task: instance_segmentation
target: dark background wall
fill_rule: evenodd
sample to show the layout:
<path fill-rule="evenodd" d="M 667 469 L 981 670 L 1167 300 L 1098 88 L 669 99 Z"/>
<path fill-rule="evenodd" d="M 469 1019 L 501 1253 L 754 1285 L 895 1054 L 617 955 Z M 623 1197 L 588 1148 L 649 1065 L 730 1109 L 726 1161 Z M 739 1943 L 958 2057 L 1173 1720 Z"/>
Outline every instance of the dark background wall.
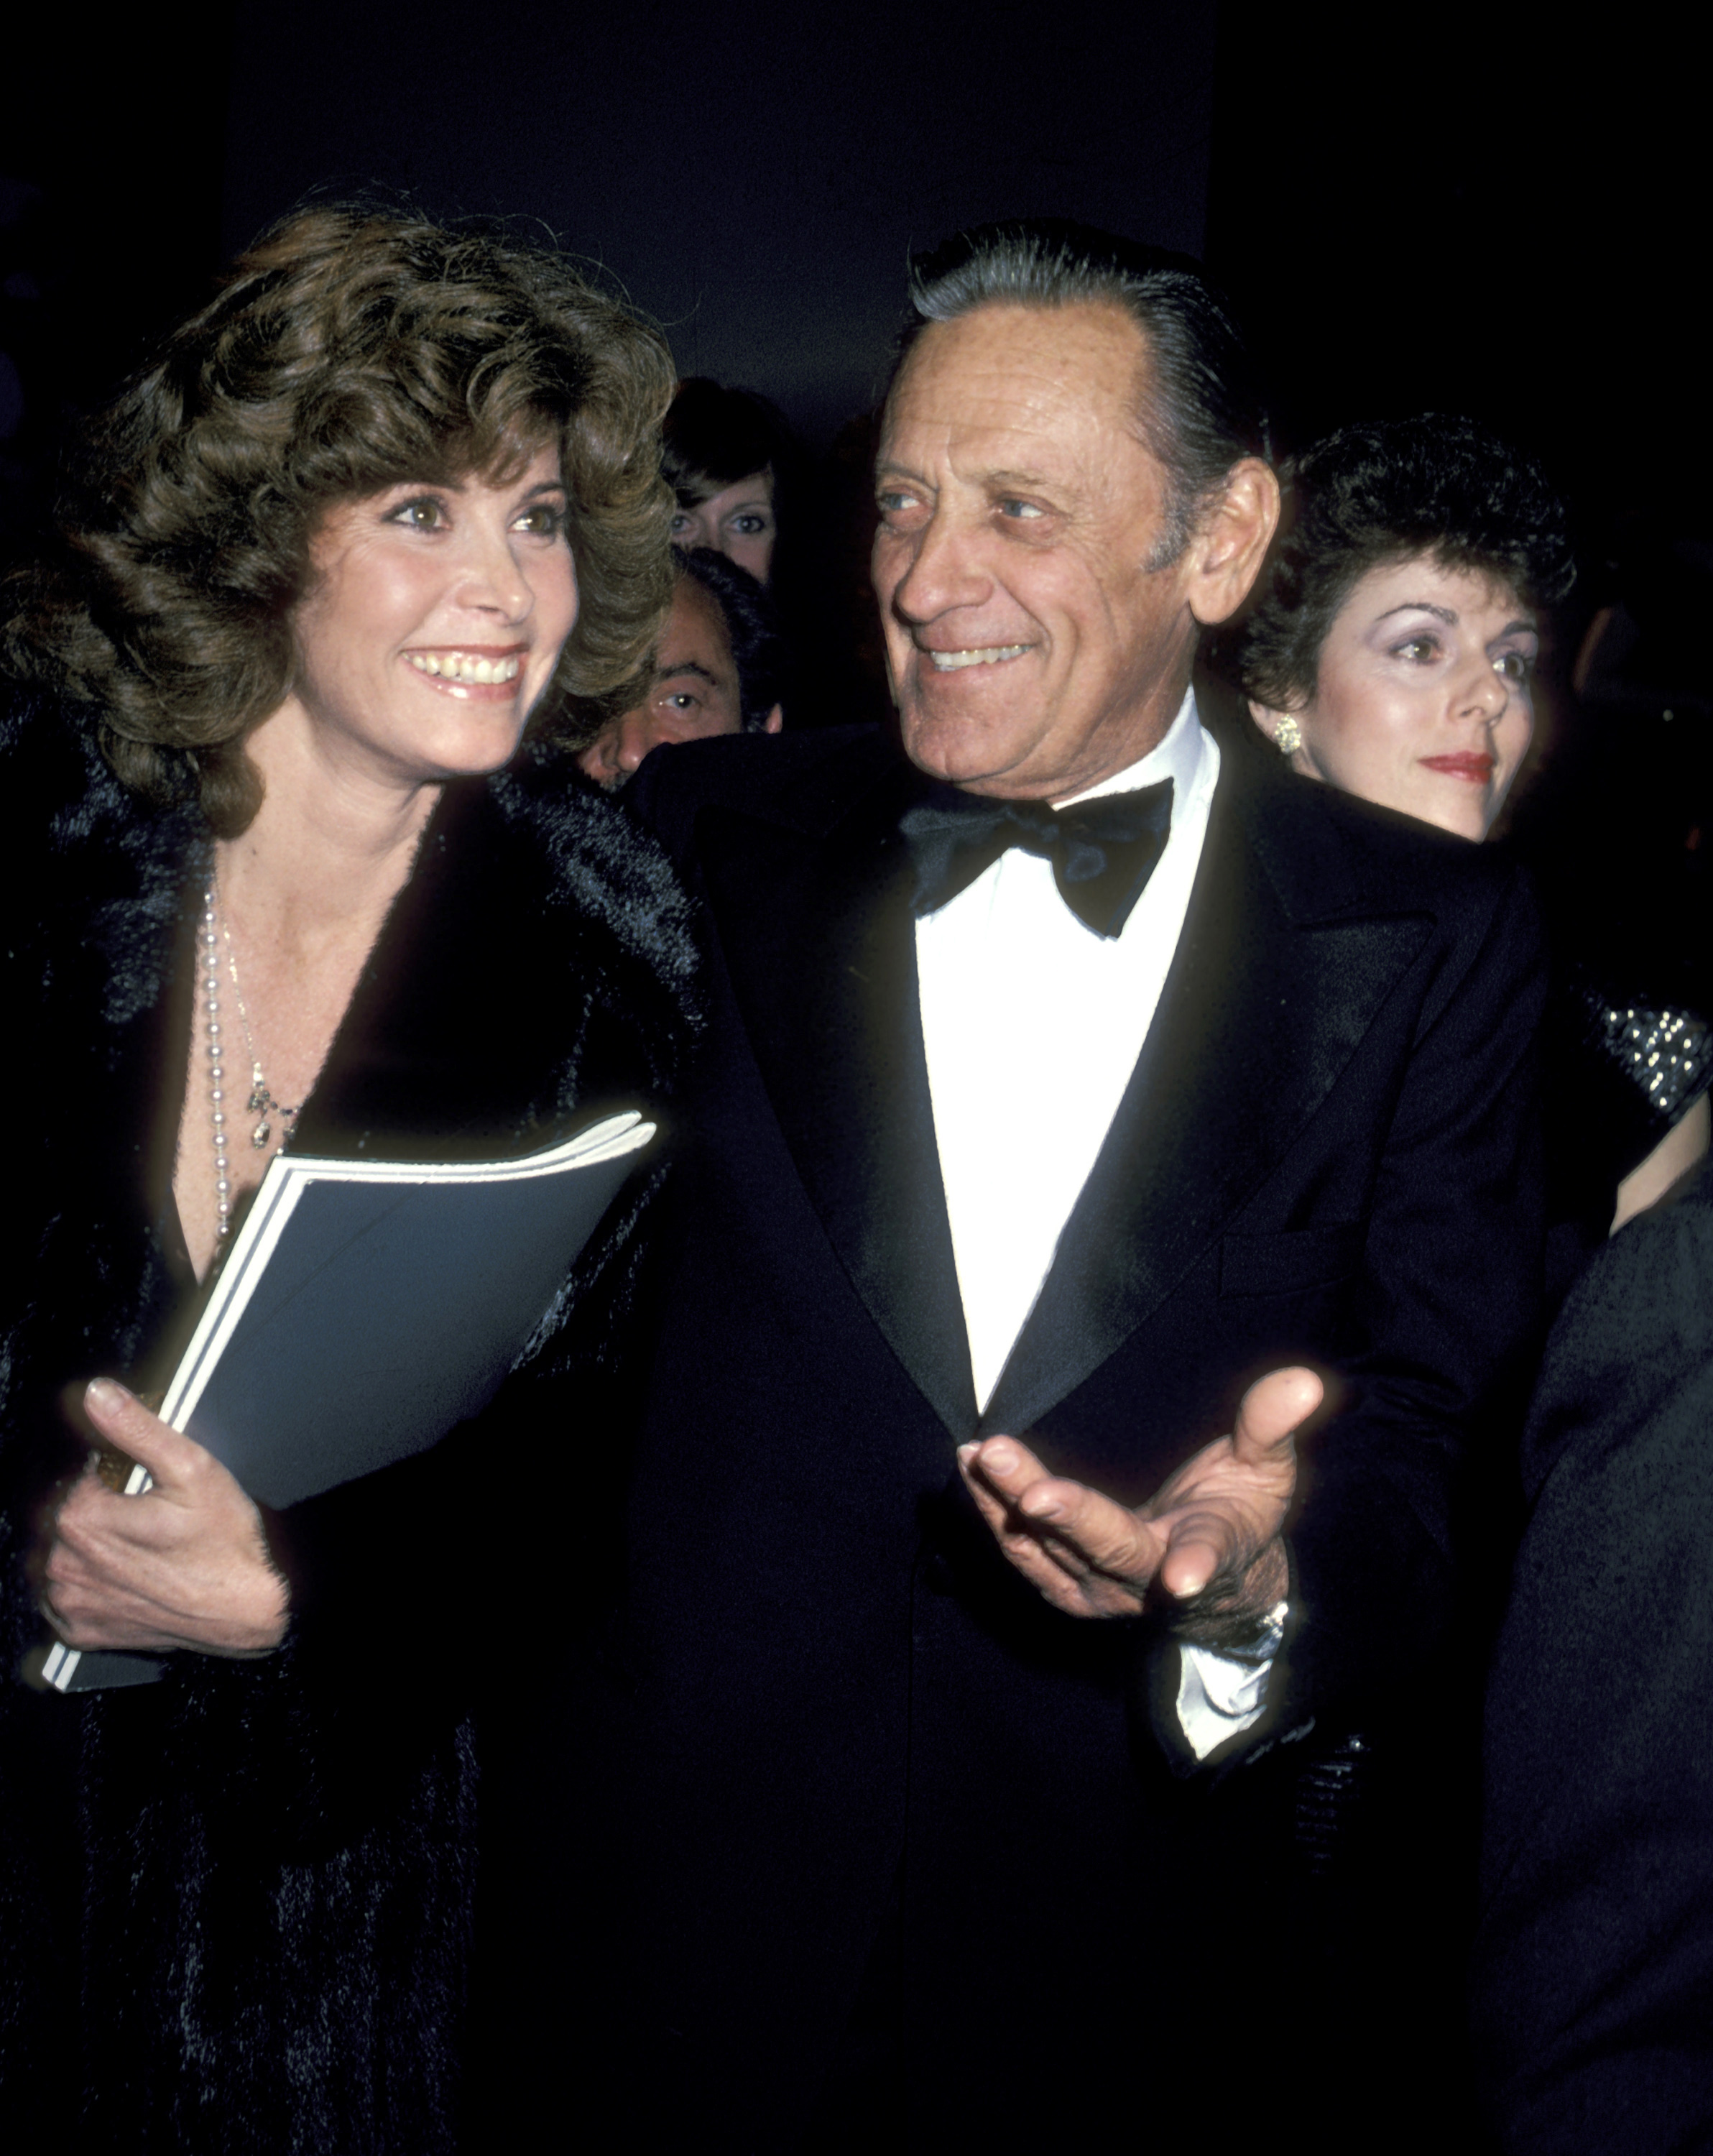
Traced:
<path fill-rule="evenodd" d="M 844 12 L 782 0 L 729 8 L 654 0 L 628 7 L 521 6 L 494 18 L 454 0 L 387 0 L 358 8 L 321 0 L 287 9 L 238 0 L 223 222 L 228 249 L 316 183 L 368 181 L 408 191 L 433 211 L 518 213 L 540 221 L 573 252 L 602 260 L 669 333 L 681 368 L 765 387 L 813 436 L 824 436 L 869 399 L 898 315 L 906 252 L 967 223 L 1033 207 L 1117 223 L 1139 218 L 1171 245 L 1198 252 L 1203 239 L 1213 91 L 1213 11 L 1150 0 L 1121 12 L 1074 0 L 1054 13 L 1060 34 L 1043 38 L 1041 8 L 1010 0 L 958 7 L 887 0 Z"/>
<path fill-rule="evenodd" d="M 219 260 L 311 188 L 376 185 L 410 194 L 433 213 L 495 213 L 532 221 L 608 269 L 667 330 L 683 367 L 758 384 L 821 441 L 869 398 L 896 316 L 905 253 L 972 219 L 1023 210 L 1069 213 L 1199 253 L 1233 286 L 1279 376 L 1289 421 L 1307 431 L 1353 409 L 1478 409 L 1541 447 L 1602 512 L 1646 495 L 1678 502 L 1705 475 L 1701 272 L 1709 186 L 1688 57 L 1652 25 L 1616 17 L 1577 37 L 1520 7 L 1376 20 L 1336 34 L 1308 12 L 1239 0 L 1033 6 L 885 0 L 841 14 L 777 0 L 734 8 L 661 0 L 618 9 L 522 0 L 487 13 L 451 1 L 227 0 L 93 36 L 72 12 L 13 11 L 0 36 L 0 340 L 20 378 L 0 394 L 0 424 L 44 424 L 85 401 L 203 290 Z M 1690 439 L 1662 474 L 1656 434 L 1668 418 Z"/>
<path fill-rule="evenodd" d="M 1546 455 L 1585 511 L 1605 516 L 1643 501 L 1678 516 L 1708 478 L 1705 275 L 1710 183 L 1690 56 L 1654 12 L 1609 8 L 1575 24 L 1551 10 L 1515 5 L 1373 11 L 1356 34 L 1314 33 L 1303 13 L 1254 0 L 1225 0 L 1221 8 L 1208 249 L 1269 356 L 1289 421 L 1310 435 L 1355 412 L 1474 411 Z"/>

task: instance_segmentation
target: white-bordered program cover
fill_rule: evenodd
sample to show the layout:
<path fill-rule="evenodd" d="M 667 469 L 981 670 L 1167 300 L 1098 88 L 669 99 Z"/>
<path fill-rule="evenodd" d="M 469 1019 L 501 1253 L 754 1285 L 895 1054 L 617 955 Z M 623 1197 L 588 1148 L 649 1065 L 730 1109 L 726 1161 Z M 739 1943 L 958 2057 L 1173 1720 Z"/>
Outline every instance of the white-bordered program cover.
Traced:
<path fill-rule="evenodd" d="M 161 1419 L 176 1430 L 185 1432 L 256 1291 L 300 1199 L 318 1182 L 393 1185 L 402 1189 L 438 1184 L 496 1184 L 545 1178 L 619 1159 L 645 1147 L 656 1135 L 656 1124 L 633 1109 L 608 1117 L 556 1146 L 527 1156 L 496 1161 L 436 1163 L 346 1160 L 282 1153 L 271 1162 L 161 1405 Z M 57 1641 L 49 1650 L 40 1671 L 43 1681 L 62 1691 L 79 1688 L 77 1672 L 83 1652 Z M 100 1682 L 146 1681 L 160 1669 L 142 1656 L 98 1657 L 110 1671 Z M 147 1470 L 136 1464 L 125 1486 L 126 1496 L 141 1495 L 151 1486 Z"/>
<path fill-rule="evenodd" d="M 500 1163 L 400 1163 L 340 1160 L 281 1152 L 270 1163 L 212 1296 L 163 1399 L 160 1416 L 173 1430 L 184 1432 L 219 1358 L 240 1320 L 294 1210 L 307 1187 L 316 1181 L 407 1184 L 495 1183 L 529 1179 L 622 1156 L 649 1142 L 657 1127 L 628 1110 L 543 1152 Z M 138 1467 L 127 1483 L 127 1494 L 138 1494 L 148 1486 L 146 1471 Z"/>

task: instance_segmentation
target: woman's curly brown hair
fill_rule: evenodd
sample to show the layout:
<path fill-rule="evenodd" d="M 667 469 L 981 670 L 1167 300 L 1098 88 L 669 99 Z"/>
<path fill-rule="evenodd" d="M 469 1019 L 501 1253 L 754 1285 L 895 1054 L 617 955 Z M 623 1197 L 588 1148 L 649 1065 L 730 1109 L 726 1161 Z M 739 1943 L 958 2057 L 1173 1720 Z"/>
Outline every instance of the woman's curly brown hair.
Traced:
<path fill-rule="evenodd" d="M 643 661 L 672 595 L 668 535 L 674 498 L 659 475 L 659 429 L 674 385 L 664 341 L 553 253 L 485 231 L 449 229 L 365 205 L 324 205 L 289 216 L 236 261 L 218 298 L 186 324 L 85 429 L 48 562 L 26 573 L 3 634 L 6 670 L 90 706 L 113 770 L 144 795 L 166 802 L 197 793 L 214 833 L 228 837 L 244 829 L 260 802 L 260 781 L 242 749 L 245 734 L 282 702 L 294 679 L 293 608 L 310 583 L 310 542 L 331 508 L 406 480 L 445 485 L 478 474 L 508 476 L 544 443 L 560 445 L 580 598 L 579 616 L 530 732 L 570 744 L 591 737 Z"/>

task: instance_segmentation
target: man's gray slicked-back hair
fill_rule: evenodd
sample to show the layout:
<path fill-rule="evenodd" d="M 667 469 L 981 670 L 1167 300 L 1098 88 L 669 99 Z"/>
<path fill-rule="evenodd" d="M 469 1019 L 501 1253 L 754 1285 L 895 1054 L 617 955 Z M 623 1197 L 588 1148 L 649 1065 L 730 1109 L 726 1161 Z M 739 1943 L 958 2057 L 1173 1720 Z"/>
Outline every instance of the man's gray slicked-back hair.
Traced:
<path fill-rule="evenodd" d="M 930 324 L 950 321 L 984 305 L 1003 304 L 1049 309 L 1084 302 L 1114 304 L 1129 314 L 1144 336 L 1151 363 L 1136 415 L 1140 435 L 1169 475 L 1167 524 L 1151 567 L 1163 567 L 1177 558 L 1190 539 L 1198 513 L 1241 458 L 1270 455 L 1269 418 L 1256 369 L 1228 305 L 1192 259 L 1066 220 L 1032 218 L 975 227 L 912 259 L 910 275 L 911 316 L 900 336 L 892 379 L 895 384 L 915 343 Z"/>

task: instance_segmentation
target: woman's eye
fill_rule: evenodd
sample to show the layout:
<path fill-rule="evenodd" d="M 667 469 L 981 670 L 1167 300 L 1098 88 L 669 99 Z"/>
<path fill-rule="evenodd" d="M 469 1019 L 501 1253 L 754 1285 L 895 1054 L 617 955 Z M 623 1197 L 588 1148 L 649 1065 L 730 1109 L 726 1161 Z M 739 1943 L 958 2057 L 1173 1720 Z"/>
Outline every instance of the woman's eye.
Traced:
<path fill-rule="evenodd" d="M 438 528 L 446 521 L 444 506 L 437 497 L 426 496 L 415 498 L 399 506 L 391 515 L 390 520 L 413 529 L 427 530 Z"/>
<path fill-rule="evenodd" d="M 760 512 L 743 512 L 731 519 L 731 527 L 735 534 L 744 536 L 759 536 L 769 529 L 767 519 Z"/>
<path fill-rule="evenodd" d="M 674 536 L 688 531 L 692 528 L 690 517 L 683 511 L 675 511 L 672 517 L 669 531 Z"/>
<path fill-rule="evenodd" d="M 1439 654 L 1439 639 L 1431 636 L 1423 635 L 1410 639 L 1395 647 L 1393 654 L 1415 664 L 1431 664 Z"/>
<path fill-rule="evenodd" d="M 1500 655 L 1493 662 L 1495 672 L 1511 683 L 1520 685 L 1529 680 L 1534 670 L 1535 662 L 1531 655 L 1520 652 L 1514 651 Z"/>
<path fill-rule="evenodd" d="M 518 520 L 518 526 L 536 536 L 547 538 L 556 538 L 565 528 L 566 516 L 564 511 L 556 506 L 550 504 L 537 504 L 521 514 Z"/>

